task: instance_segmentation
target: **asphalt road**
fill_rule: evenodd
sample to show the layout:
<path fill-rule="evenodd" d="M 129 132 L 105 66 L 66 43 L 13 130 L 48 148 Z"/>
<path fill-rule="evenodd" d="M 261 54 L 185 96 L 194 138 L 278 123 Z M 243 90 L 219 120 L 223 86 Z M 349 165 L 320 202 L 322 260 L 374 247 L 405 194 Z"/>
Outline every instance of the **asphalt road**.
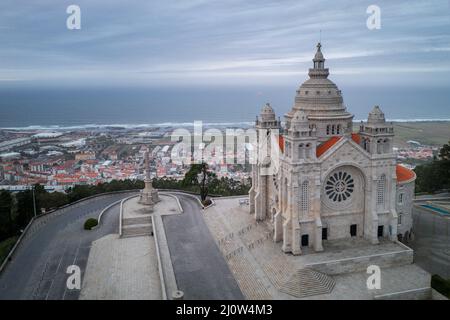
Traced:
<path fill-rule="evenodd" d="M 218 300 L 245 299 L 227 264 L 215 242 L 204 220 L 202 210 L 197 201 L 188 196 L 178 194 L 184 213 L 179 215 L 171 215 L 163 216 L 163 221 L 177 284 L 179 289 L 183 291 L 185 295 L 185 299 L 209 299 Z"/>
<path fill-rule="evenodd" d="M 66 286 L 66 282 L 69 275 L 66 272 L 68 266 L 73 265 L 79 266 L 83 277 L 92 241 L 112 233 L 118 233 L 118 223 L 119 205 L 114 206 L 103 215 L 101 227 L 90 231 L 83 230 L 84 221 L 90 217 L 97 217 L 100 211 L 110 204 L 122 198 L 129 196 L 129 194 L 118 194 L 75 206 L 68 209 L 60 215 L 46 219 L 46 223 L 42 223 L 34 228 L 30 229 L 30 233 L 21 244 L 10 262 L 0 275 L 0 299 L 14 299 L 63 300 L 78 299 L 79 290 L 69 290 Z"/>

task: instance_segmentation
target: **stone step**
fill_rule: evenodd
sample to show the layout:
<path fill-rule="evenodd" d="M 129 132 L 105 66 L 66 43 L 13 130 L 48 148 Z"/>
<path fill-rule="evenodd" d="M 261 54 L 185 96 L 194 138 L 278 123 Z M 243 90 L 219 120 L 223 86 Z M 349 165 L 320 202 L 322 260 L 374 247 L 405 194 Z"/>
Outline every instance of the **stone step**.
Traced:
<path fill-rule="evenodd" d="M 334 287 L 335 283 L 334 279 L 327 275 L 311 269 L 306 268 L 297 270 L 288 281 L 284 284 L 280 290 L 283 292 L 299 298 L 310 296 L 325 294 L 331 293 Z"/>
<path fill-rule="evenodd" d="M 124 218 L 122 222 L 122 224 L 123 226 L 139 224 L 147 224 L 151 223 L 151 215 L 147 215 L 140 217 Z"/>
<path fill-rule="evenodd" d="M 148 235 L 152 233 L 152 225 L 150 224 L 134 224 L 136 225 L 132 225 L 124 226 L 122 228 L 122 236 L 133 236 L 144 235 Z"/>
<path fill-rule="evenodd" d="M 148 236 L 152 236 L 152 234 L 147 232 L 147 233 L 130 234 L 126 235 L 122 234 L 121 238 L 130 238 L 135 237 Z"/>

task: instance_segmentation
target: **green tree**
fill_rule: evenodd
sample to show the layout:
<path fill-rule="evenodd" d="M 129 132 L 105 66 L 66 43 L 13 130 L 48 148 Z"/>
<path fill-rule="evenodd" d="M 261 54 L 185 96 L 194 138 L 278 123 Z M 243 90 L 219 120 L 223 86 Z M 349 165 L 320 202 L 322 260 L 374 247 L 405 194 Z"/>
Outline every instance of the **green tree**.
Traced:
<path fill-rule="evenodd" d="M 441 160 L 446 161 L 450 161 L 450 140 L 449 143 L 444 145 L 441 149 L 439 155 Z"/>
<path fill-rule="evenodd" d="M 16 195 L 17 205 L 17 211 L 16 224 L 18 228 L 23 228 L 27 225 L 34 215 L 33 193 L 32 190 L 25 190 L 27 191 L 20 192 Z M 36 214 L 39 215 L 40 213 L 40 207 L 38 198 L 35 193 L 36 209 Z"/>
<path fill-rule="evenodd" d="M 5 190 L 1 190 L 0 193 L 0 241 L 5 239 L 13 235 L 15 231 L 14 221 L 12 215 L 13 203 L 13 199 L 10 192 Z"/>
<path fill-rule="evenodd" d="M 449 144 L 445 144 L 440 151 L 439 159 L 435 159 L 430 163 L 418 166 L 414 170 L 417 176 L 416 185 L 416 192 L 426 192 L 431 193 L 435 192 L 439 190 L 446 189 L 450 188 L 450 141 Z"/>
<path fill-rule="evenodd" d="M 182 181 L 181 185 L 184 187 L 195 186 L 199 190 L 200 196 L 202 201 L 205 201 L 208 195 L 209 190 L 210 186 L 215 183 L 216 175 L 210 171 L 207 164 L 203 162 L 204 163 L 198 164 L 193 164 L 190 169 L 185 175 L 184 179 Z"/>

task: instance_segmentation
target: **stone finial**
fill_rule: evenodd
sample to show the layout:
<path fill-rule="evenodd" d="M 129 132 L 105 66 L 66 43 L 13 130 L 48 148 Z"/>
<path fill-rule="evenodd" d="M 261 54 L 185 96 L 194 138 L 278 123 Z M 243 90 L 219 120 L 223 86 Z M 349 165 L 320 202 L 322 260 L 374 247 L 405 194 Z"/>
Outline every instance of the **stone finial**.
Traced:
<path fill-rule="evenodd" d="M 368 119 L 368 123 L 371 124 L 381 124 L 386 122 L 384 113 L 382 111 L 379 106 L 374 106 L 374 107 L 372 110 L 369 114 Z"/>

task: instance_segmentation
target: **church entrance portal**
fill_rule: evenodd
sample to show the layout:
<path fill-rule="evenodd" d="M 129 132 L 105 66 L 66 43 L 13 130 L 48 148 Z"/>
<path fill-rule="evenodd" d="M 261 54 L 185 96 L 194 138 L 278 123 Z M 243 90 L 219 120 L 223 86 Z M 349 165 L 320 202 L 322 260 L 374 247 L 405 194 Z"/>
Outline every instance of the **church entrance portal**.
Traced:
<path fill-rule="evenodd" d="M 351 237 L 353 237 L 357 236 L 357 226 L 358 225 L 354 224 L 350 226 L 350 233 Z"/>
<path fill-rule="evenodd" d="M 309 235 L 302 235 L 301 240 L 301 246 L 306 247 L 309 245 Z"/>

